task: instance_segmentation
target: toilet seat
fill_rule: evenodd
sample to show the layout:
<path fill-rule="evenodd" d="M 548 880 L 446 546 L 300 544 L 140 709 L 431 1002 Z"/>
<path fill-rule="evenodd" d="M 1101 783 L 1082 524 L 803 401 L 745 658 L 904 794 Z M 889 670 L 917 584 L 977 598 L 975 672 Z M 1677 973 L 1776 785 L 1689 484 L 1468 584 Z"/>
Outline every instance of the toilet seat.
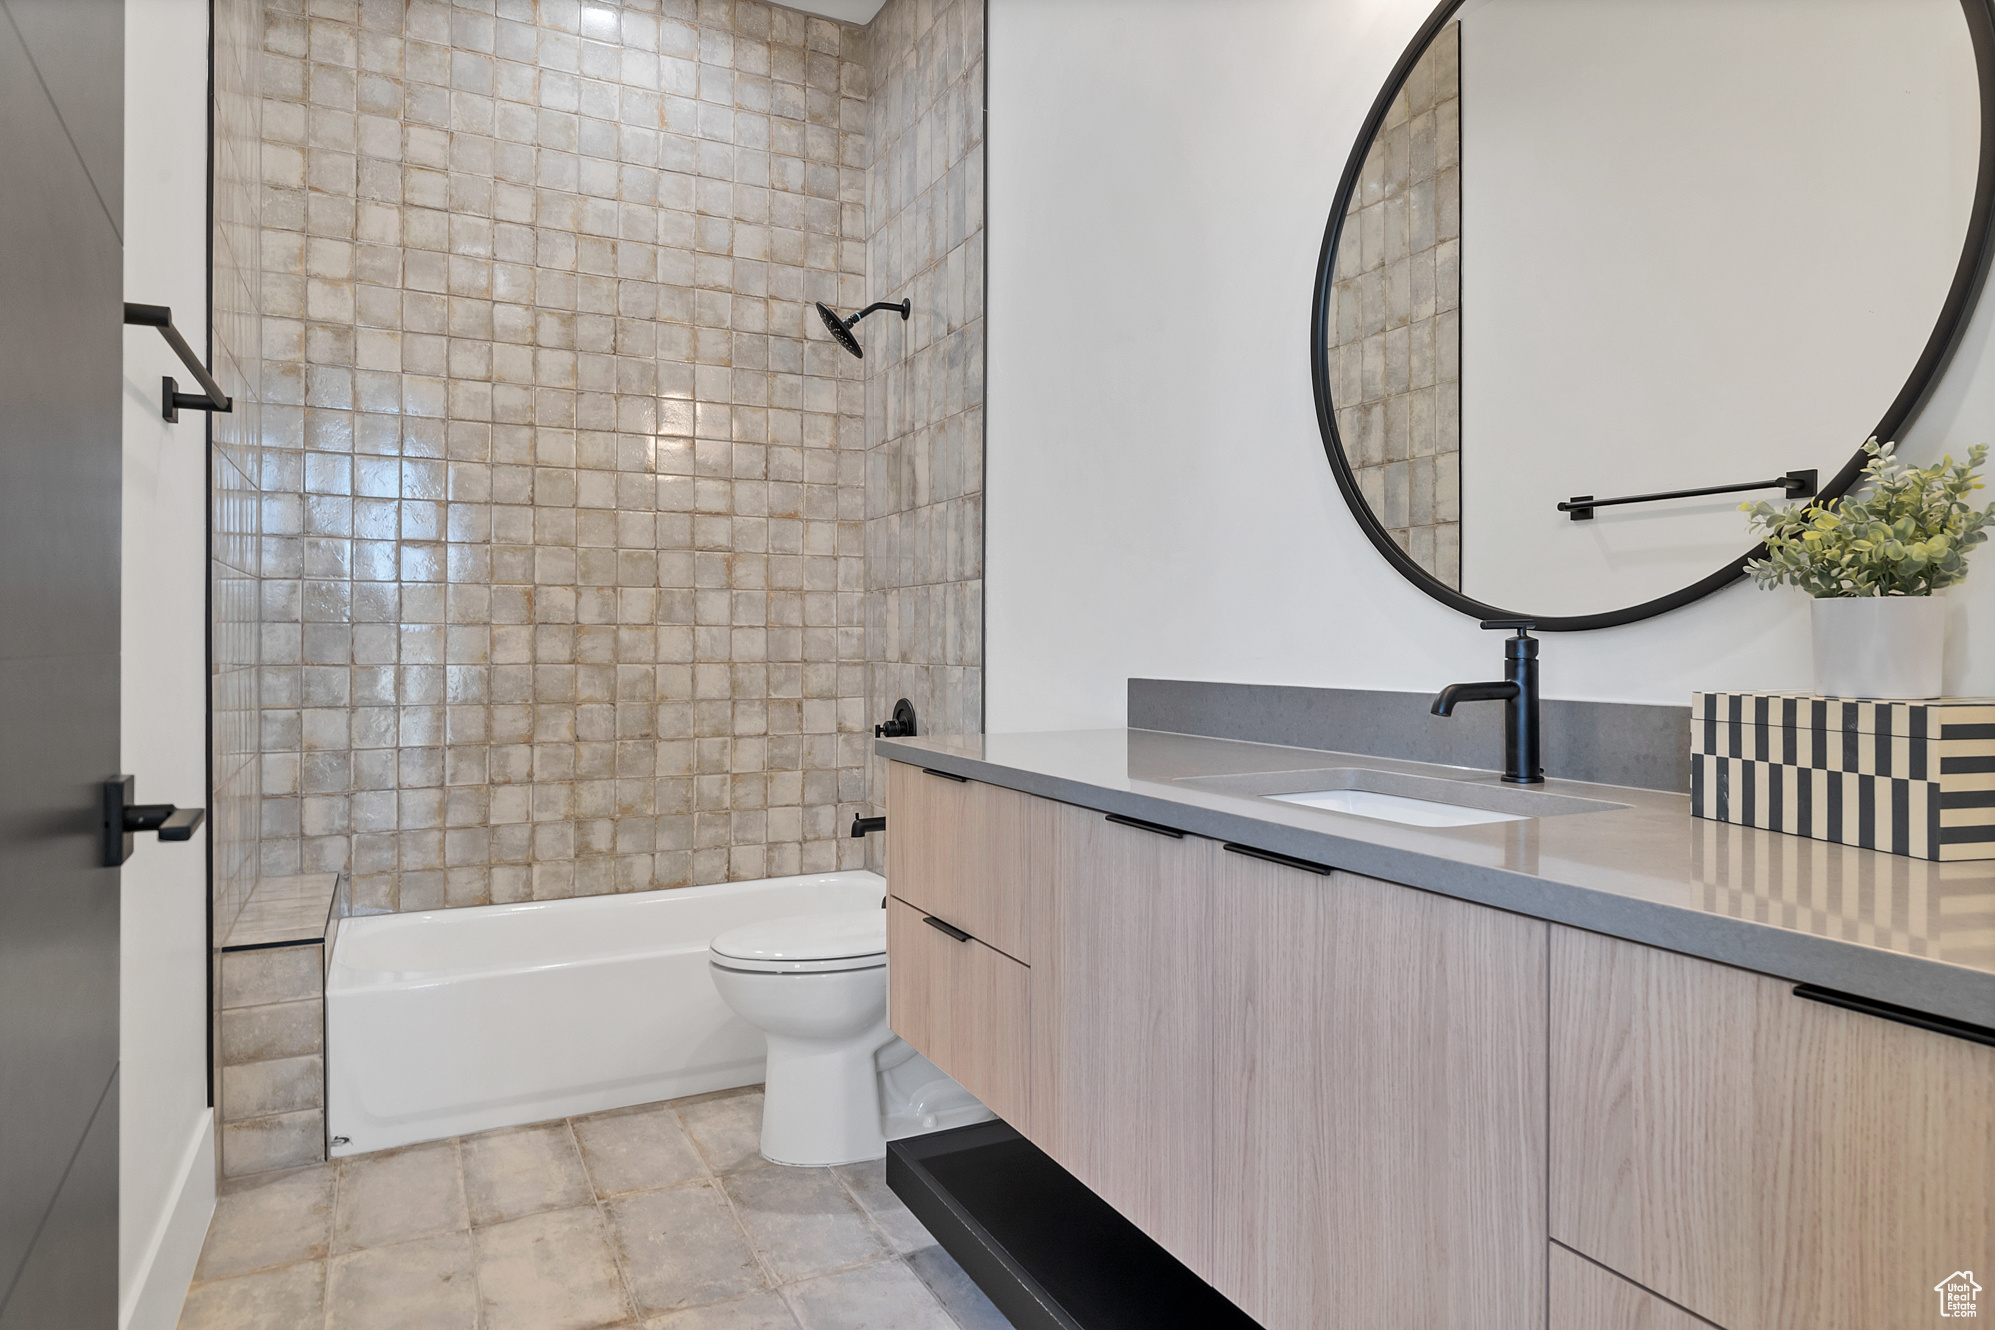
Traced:
<path fill-rule="evenodd" d="M 793 974 L 830 973 L 876 969 L 886 965 L 885 910 L 875 908 L 800 915 L 739 927 L 716 936 L 710 945 L 710 961 L 721 968 L 750 973 Z"/>

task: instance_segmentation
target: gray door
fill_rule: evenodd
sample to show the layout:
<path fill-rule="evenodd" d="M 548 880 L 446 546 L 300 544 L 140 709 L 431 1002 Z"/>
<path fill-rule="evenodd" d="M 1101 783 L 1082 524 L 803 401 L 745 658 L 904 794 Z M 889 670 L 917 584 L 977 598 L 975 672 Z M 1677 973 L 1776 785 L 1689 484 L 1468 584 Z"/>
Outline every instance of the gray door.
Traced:
<path fill-rule="evenodd" d="M 123 0 L 0 0 L 0 1330 L 107 1330 L 116 1325 L 119 873 L 102 865 L 101 785 L 119 766 L 123 56 Z"/>

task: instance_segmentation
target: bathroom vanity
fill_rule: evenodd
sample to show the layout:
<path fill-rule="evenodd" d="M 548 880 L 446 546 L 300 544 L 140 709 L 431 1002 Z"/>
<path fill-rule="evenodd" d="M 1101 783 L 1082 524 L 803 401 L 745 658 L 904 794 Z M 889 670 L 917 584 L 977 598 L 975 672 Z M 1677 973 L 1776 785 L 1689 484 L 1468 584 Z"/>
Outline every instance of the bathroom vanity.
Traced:
<path fill-rule="evenodd" d="M 1995 874 L 1982 865 L 1937 865 L 1691 819 L 1683 795 L 1553 781 L 1533 796 L 1459 769 L 1144 731 L 886 741 L 892 1026 L 1061 1166 L 1268 1330 L 1351 1324 L 1616 1330 L 1875 1330 L 1937 1315 L 1936 1280 L 1995 1264 Z M 1554 799 L 1533 815 L 1435 827 L 1344 815 L 1279 797 L 1329 784 L 1374 788 L 1453 777 L 1453 806 L 1500 814 L 1511 798 Z"/>

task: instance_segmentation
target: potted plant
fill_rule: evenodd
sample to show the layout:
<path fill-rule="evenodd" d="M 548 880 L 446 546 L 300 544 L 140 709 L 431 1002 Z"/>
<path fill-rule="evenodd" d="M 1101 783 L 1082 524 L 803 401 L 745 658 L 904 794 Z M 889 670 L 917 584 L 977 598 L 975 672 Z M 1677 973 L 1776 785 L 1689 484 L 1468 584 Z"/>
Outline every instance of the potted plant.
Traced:
<path fill-rule="evenodd" d="M 1944 605 L 1935 594 L 1965 579 L 1967 552 L 1988 538 L 1984 529 L 1995 516 L 1995 504 L 1977 510 L 1966 499 L 1983 485 L 1977 476 L 1989 452 L 1985 443 L 1973 446 L 1964 465 L 1948 456 L 1927 468 L 1911 468 L 1895 455 L 1896 445 L 1872 439 L 1863 446 L 1870 457 L 1857 490 L 1843 499 L 1779 506 L 1762 501 L 1742 505 L 1752 527 L 1765 535 L 1765 557 L 1748 561 L 1747 569 L 1763 588 L 1791 584 L 1810 593 L 1816 690 L 1830 696 L 1899 699 L 1939 696 L 1945 633 Z"/>

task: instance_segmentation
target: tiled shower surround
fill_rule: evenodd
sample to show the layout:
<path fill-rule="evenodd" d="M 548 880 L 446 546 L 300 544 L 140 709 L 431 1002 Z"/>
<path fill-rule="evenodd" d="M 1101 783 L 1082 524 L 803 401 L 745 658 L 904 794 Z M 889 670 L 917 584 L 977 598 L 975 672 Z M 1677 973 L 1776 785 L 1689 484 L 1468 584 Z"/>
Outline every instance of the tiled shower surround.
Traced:
<path fill-rule="evenodd" d="M 874 75 L 866 122 L 872 155 L 868 179 L 868 257 L 875 296 L 912 299 L 913 315 L 905 326 L 890 316 L 866 321 L 866 648 L 871 667 L 870 715 L 884 719 L 900 696 L 912 700 L 925 734 L 982 731 L 982 531 L 984 359 L 984 0 L 890 0 L 867 28 L 867 62 Z M 873 804 L 884 802 L 884 760 L 872 762 Z"/>
<path fill-rule="evenodd" d="M 261 416 L 259 333 L 260 96 L 261 0 L 217 0 L 213 7 L 214 83 L 214 159 L 210 344 L 213 373 L 233 402 L 232 412 L 212 415 L 210 459 L 212 636 L 210 689 L 213 717 L 211 740 L 212 790 L 208 827 L 213 865 L 214 935 L 224 937 L 254 886 L 258 869 L 259 791 L 258 618 L 259 504 L 256 487 Z"/>
<path fill-rule="evenodd" d="M 263 875 L 349 870 L 357 907 L 415 909 L 644 889 L 859 865 L 865 847 L 843 833 L 867 797 L 868 587 L 914 585 L 900 572 L 869 579 L 867 518 L 933 504 L 868 502 L 868 394 L 862 366 L 824 337 L 810 302 L 853 308 L 887 291 L 867 260 L 881 219 L 897 240 L 872 246 L 914 275 L 917 311 L 898 400 L 922 402 L 906 431 L 957 418 L 965 309 L 947 294 L 908 202 L 869 215 L 867 47 L 913 88 L 952 70 L 937 7 L 894 0 L 893 40 L 751 0 L 655 0 L 618 6 L 562 0 L 265 0 L 262 112 L 261 821 Z M 906 184 L 930 168 L 932 147 L 909 136 Z M 892 320 L 875 316 L 860 331 L 875 346 Z M 937 251 L 944 270 L 971 257 L 960 245 Z M 939 565 L 968 581 L 978 560 Z"/>
<path fill-rule="evenodd" d="M 1346 218 L 1338 252 L 1328 353 L 1338 430 L 1360 488 L 1374 514 L 1414 562 L 1450 587 L 1460 588 L 1460 277 L 1461 241 L 1459 22 L 1447 24 L 1407 77 L 1368 155 Z"/>

